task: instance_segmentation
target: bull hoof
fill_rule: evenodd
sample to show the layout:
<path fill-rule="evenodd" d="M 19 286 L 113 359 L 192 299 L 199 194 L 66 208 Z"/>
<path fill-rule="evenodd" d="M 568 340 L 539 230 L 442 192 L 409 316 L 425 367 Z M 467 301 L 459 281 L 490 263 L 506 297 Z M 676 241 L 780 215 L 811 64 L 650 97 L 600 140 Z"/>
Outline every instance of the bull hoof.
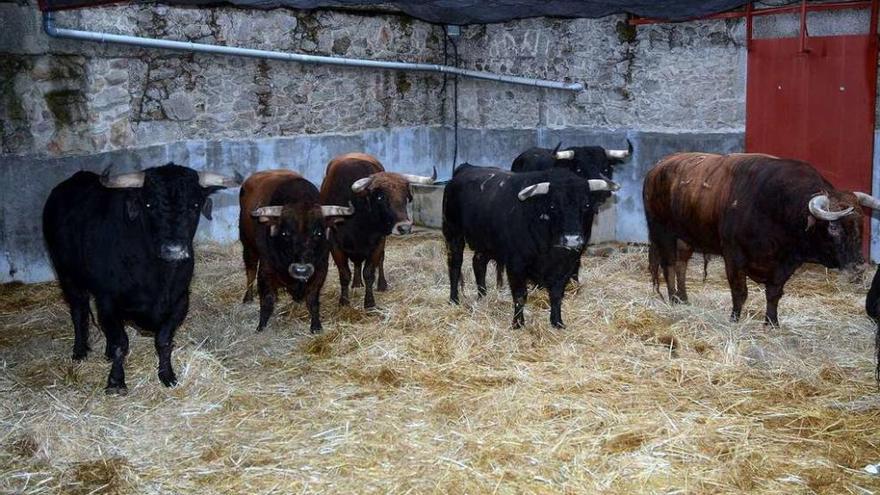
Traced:
<path fill-rule="evenodd" d="M 779 328 L 779 324 L 778 320 L 772 320 L 765 317 L 764 324 L 765 327 L 774 328 L 772 329 L 777 329 Z"/>
<path fill-rule="evenodd" d="M 364 309 L 371 309 L 376 307 L 376 305 L 375 300 L 371 299 L 365 299 L 364 302 L 364 306 L 363 304 Z"/>
<path fill-rule="evenodd" d="M 76 362 L 80 362 L 86 360 L 88 354 L 88 350 L 82 351 L 76 351 L 76 350 L 72 353 L 71 359 Z"/>
<path fill-rule="evenodd" d="M 245 304 L 253 302 L 254 297 L 252 292 L 251 291 L 247 291 L 243 297 L 242 302 L 242 304 Z"/>
<path fill-rule="evenodd" d="M 316 325 L 312 325 L 310 326 L 310 330 L 311 334 L 318 334 L 322 332 L 322 327 L 321 323 Z"/>
<path fill-rule="evenodd" d="M 105 394 L 109 396 L 115 396 L 113 395 L 124 396 L 128 396 L 128 390 L 125 385 L 117 386 L 110 386 L 108 385 L 105 389 Z"/>
<path fill-rule="evenodd" d="M 380 280 L 377 285 L 376 291 L 381 292 L 387 292 L 389 287 L 387 281 L 384 281 Z"/>
<path fill-rule="evenodd" d="M 565 329 L 566 327 L 564 323 L 560 321 L 561 322 L 551 322 L 552 327 L 556 329 Z"/>
<path fill-rule="evenodd" d="M 169 371 L 165 372 L 161 371 L 157 374 L 162 384 L 166 387 L 175 387 L 178 383 L 175 373 L 173 371 Z"/>
<path fill-rule="evenodd" d="M 350 305 L 350 301 L 349 298 L 345 297 L 347 298 L 340 298 L 339 301 L 339 305 L 342 306 L 348 306 Z"/>
<path fill-rule="evenodd" d="M 261 333 L 266 328 L 263 326 L 258 326 L 255 331 L 255 333 Z"/>

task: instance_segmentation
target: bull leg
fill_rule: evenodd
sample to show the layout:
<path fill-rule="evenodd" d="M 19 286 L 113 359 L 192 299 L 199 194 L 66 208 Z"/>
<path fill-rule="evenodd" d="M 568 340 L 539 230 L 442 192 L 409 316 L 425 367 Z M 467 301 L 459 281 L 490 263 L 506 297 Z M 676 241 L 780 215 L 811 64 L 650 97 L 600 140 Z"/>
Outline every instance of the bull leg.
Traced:
<path fill-rule="evenodd" d="M 732 296 L 732 302 L 733 306 L 731 314 L 731 320 L 735 322 L 740 320 L 742 308 L 746 300 L 748 293 L 745 271 L 741 270 L 729 256 L 725 256 L 725 269 Z"/>
<path fill-rule="evenodd" d="M 497 261 L 495 262 L 496 276 L 496 289 L 500 290 L 504 284 L 504 269 L 502 264 Z"/>
<path fill-rule="evenodd" d="M 320 287 L 318 287 L 309 292 L 306 298 L 306 303 L 310 317 L 310 332 L 313 334 L 319 334 L 322 330 L 322 326 L 320 318 Z"/>
<path fill-rule="evenodd" d="M 447 252 L 447 258 L 448 272 L 450 283 L 450 301 L 455 304 L 459 304 L 459 290 L 461 279 L 461 267 L 463 262 L 464 238 L 446 238 Z"/>
<path fill-rule="evenodd" d="M 513 328 L 521 328 L 525 325 L 524 316 L 524 308 L 527 298 L 527 289 L 526 278 L 518 275 L 511 274 L 508 268 L 508 280 L 513 298 L 514 306 L 514 315 L 512 324 Z"/>
<path fill-rule="evenodd" d="M 675 299 L 681 303 L 687 303 L 688 299 L 686 287 L 686 274 L 689 260 L 694 252 L 691 246 L 679 239 L 677 255 L 675 263 L 675 276 L 676 284 Z"/>
<path fill-rule="evenodd" d="M 373 285 L 375 281 L 376 272 L 382 257 L 381 244 L 367 259 L 364 264 L 364 282 L 365 286 L 364 305 L 364 309 L 370 309 L 375 307 L 375 302 L 373 290 Z"/>
<path fill-rule="evenodd" d="M 256 332 L 262 332 L 265 328 L 274 310 L 274 306 L 277 295 L 277 289 L 270 282 L 266 276 L 261 272 L 258 277 L 258 285 L 260 301 L 260 314 L 259 323 Z"/>
<path fill-rule="evenodd" d="M 351 288 L 360 288 L 364 286 L 362 276 L 363 267 L 363 263 L 358 261 L 353 261 L 353 280 L 351 284 Z"/>
<path fill-rule="evenodd" d="M 127 395 L 128 391 L 125 381 L 124 365 L 127 352 L 127 335 L 125 331 L 124 324 L 114 313 L 114 309 L 108 301 L 98 301 L 98 319 L 107 343 L 107 352 L 112 360 L 111 368 L 105 389 L 105 393 L 109 395 Z"/>
<path fill-rule="evenodd" d="M 486 272 L 489 259 L 486 256 L 479 253 L 474 253 L 472 260 L 472 264 L 478 291 L 478 297 L 483 297 L 486 293 Z"/>
<path fill-rule="evenodd" d="M 254 291 L 253 287 L 255 279 L 256 280 L 259 261 L 259 256 L 255 251 L 247 247 L 247 245 L 243 243 L 243 258 L 246 274 L 246 289 L 241 303 L 248 303 L 253 301 Z"/>
<path fill-rule="evenodd" d="M 73 361 L 80 361 L 85 359 L 90 349 L 88 341 L 89 335 L 89 296 L 86 291 L 73 286 L 71 283 L 62 279 L 60 283 L 65 299 L 69 303 L 71 317 L 74 328 L 74 341 L 72 357 Z"/>
<path fill-rule="evenodd" d="M 173 349 L 173 343 L 176 330 L 180 323 L 185 317 L 188 311 L 189 301 L 188 295 L 184 295 L 177 302 L 173 313 L 173 317 L 168 319 L 154 336 L 154 344 L 158 358 L 158 377 L 161 383 L 167 387 L 172 387 L 177 385 L 178 381 L 172 365 L 171 357 Z"/>
<path fill-rule="evenodd" d="M 785 284 L 792 274 L 796 270 L 797 266 L 781 265 L 772 276 L 770 281 L 765 284 L 766 290 L 766 301 L 765 324 L 772 327 L 779 327 L 778 314 L 778 303 L 784 292 L 783 289 Z"/>
<path fill-rule="evenodd" d="M 551 308 L 550 315 L 550 321 L 552 326 L 559 329 L 566 328 L 562 320 L 561 311 L 561 305 L 564 294 L 565 284 L 568 281 L 563 281 L 560 283 L 554 284 L 549 290 Z"/>
<path fill-rule="evenodd" d="M 346 306 L 350 303 L 349 292 L 349 285 L 352 275 L 348 263 L 348 259 L 344 252 L 339 249 L 332 249 L 331 252 L 335 265 L 336 264 L 340 282 L 340 293 L 339 306 Z"/>
<path fill-rule="evenodd" d="M 388 290 L 388 284 L 387 280 L 385 276 L 384 266 L 385 256 L 385 241 L 384 239 L 381 241 L 382 245 L 382 249 L 381 256 L 378 267 L 378 274 L 377 291 L 384 292 Z"/>

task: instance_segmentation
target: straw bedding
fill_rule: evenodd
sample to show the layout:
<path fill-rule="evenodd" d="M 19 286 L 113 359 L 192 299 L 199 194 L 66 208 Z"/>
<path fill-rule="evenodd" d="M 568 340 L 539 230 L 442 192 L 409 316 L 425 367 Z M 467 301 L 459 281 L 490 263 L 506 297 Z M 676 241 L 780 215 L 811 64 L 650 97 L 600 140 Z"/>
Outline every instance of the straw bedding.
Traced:
<path fill-rule="evenodd" d="M 866 464 L 880 462 L 880 400 L 872 375 L 873 328 L 862 309 L 869 273 L 855 284 L 817 266 L 804 268 L 792 279 L 780 306 L 781 329 L 763 327 L 763 291 L 752 283 L 743 322 L 728 322 L 730 300 L 720 260 L 712 262 L 704 285 L 698 259 L 690 269 L 690 306 L 669 306 L 651 292 L 645 248 L 615 245 L 583 260 L 581 291 L 568 293 L 562 310 L 568 329 L 551 329 L 545 292 L 530 293 L 526 330 L 511 330 L 511 300 L 506 290 L 477 301 L 468 261 L 462 306 L 449 306 L 443 240 L 433 231 L 391 240 L 386 263 L 391 291 L 377 294 L 378 310 L 367 314 L 360 308 L 362 289 L 355 290 L 352 308 L 338 308 L 338 280 L 332 268 L 321 300 L 325 334 L 310 336 L 306 309 L 284 297 L 265 333 L 255 334 L 258 306 L 240 304 L 244 281 L 239 246 L 200 245 L 189 316 L 177 334 L 174 362 L 181 385 L 163 389 L 155 375 L 156 360 L 151 338 L 129 329 L 132 351 L 127 363 L 128 397 L 106 397 L 103 392 L 108 366 L 102 357 L 103 337 L 92 328 L 92 353 L 82 365 L 70 361 L 73 334 L 67 311 L 54 284 L 3 286 L 0 290 L 0 491 L 20 493 L 561 493 L 880 493 L 880 479 L 861 470 Z"/>

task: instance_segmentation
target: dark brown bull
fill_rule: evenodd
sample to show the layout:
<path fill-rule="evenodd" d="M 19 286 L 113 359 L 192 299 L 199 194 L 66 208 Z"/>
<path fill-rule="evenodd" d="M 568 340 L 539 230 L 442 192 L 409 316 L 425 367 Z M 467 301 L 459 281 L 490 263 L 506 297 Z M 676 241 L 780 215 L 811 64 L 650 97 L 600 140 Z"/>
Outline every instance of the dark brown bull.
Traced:
<path fill-rule="evenodd" d="M 264 329 L 273 310 L 278 288 L 286 289 L 295 301 L 306 301 L 311 319 L 310 329 L 314 333 L 320 332 L 319 295 L 327 274 L 329 246 L 326 236 L 325 216 L 347 215 L 352 213 L 349 208 L 334 206 L 321 206 L 317 188 L 297 173 L 287 170 L 270 170 L 253 174 L 243 183 L 240 194 L 240 208 L 239 230 L 247 276 L 246 291 L 243 302 L 252 301 L 254 279 L 257 275 L 260 300 L 260 320 L 257 331 Z"/>
<path fill-rule="evenodd" d="M 433 178 L 387 172 L 375 157 L 362 153 L 349 153 L 335 158 L 328 163 L 320 194 L 321 204 L 350 205 L 355 209 L 351 216 L 334 220 L 330 230 L 331 253 L 338 268 L 341 288 L 340 305 L 349 304 L 349 285 L 352 273 L 348 265 L 349 259 L 354 263 L 355 277 L 352 287 L 361 287 L 361 270 L 365 285 L 364 308 L 375 307 L 373 287 L 377 268 L 379 272 L 378 291 L 387 290 L 387 283 L 384 272 L 384 256 L 385 236 L 392 234 L 407 234 L 411 231 L 412 223 L 407 211 L 407 204 L 412 198 L 409 183 L 431 184 L 436 176 L 436 169 Z"/>
<path fill-rule="evenodd" d="M 837 190 L 810 165 L 799 161 L 757 154 L 735 154 L 679 153 L 664 158 L 645 176 L 643 196 L 650 241 L 650 268 L 655 289 L 659 291 L 659 272 L 662 267 L 670 301 L 687 302 L 685 279 L 688 259 L 694 251 L 723 256 L 733 304 L 732 319 L 738 319 L 747 296 L 746 276 L 766 286 L 766 323 L 778 325 L 777 307 L 785 283 L 802 263 L 818 263 L 830 268 L 853 268 L 864 261 L 861 256 L 863 215 L 861 206 L 876 208 L 878 202 L 866 194 Z"/>

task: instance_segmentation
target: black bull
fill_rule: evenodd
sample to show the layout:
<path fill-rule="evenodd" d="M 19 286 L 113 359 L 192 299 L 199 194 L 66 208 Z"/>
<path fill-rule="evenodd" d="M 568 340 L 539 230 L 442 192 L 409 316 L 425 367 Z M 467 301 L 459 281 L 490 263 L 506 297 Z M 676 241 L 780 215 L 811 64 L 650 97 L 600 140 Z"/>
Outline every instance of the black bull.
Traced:
<path fill-rule="evenodd" d="M 514 301 L 514 328 L 524 325 L 523 309 L 527 295 L 526 285 L 530 281 L 549 289 L 551 306 L 551 325 L 562 328 L 561 305 L 565 285 L 575 270 L 583 248 L 589 240 L 581 219 L 593 208 L 590 199 L 591 184 L 595 190 L 612 187 L 607 181 L 588 181 L 563 168 L 536 172 L 514 173 L 502 169 L 478 167 L 465 164 L 458 168 L 444 191 L 443 210 L 443 233 L 446 240 L 450 283 L 450 301 L 458 303 L 462 261 L 465 243 L 474 250 L 473 267 L 480 296 L 485 294 L 486 265 L 491 259 L 506 268 Z"/>
<path fill-rule="evenodd" d="M 512 172 L 527 172 L 560 168 L 568 169 L 584 179 L 600 179 L 611 181 L 615 166 L 622 163 L 632 152 L 632 144 L 628 141 L 628 149 L 624 150 L 605 149 L 599 146 L 587 146 L 573 147 L 560 150 L 561 143 L 554 149 L 534 147 L 523 152 L 514 159 L 511 168 Z M 590 194 L 593 207 L 583 218 L 587 238 L 591 237 L 592 226 L 596 211 L 612 194 L 607 191 L 595 191 Z M 498 267 L 497 279 L 498 287 L 502 285 L 502 267 Z M 579 263 L 572 276 L 573 280 L 578 281 Z"/>
<path fill-rule="evenodd" d="M 211 173 L 198 173 L 185 167 L 170 164 L 139 172 L 113 176 L 99 176 L 90 172 L 78 172 L 54 188 L 45 205 L 43 213 L 43 230 L 47 248 L 66 302 L 69 306 L 75 332 L 73 360 L 83 360 L 89 351 L 88 338 L 90 297 L 94 297 L 99 324 L 106 338 L 105 356 L 113 362 L 106 386 L 107 393 L 127 393 L 123 363 L 130 347 L 124 326 L 127 320 L 154 334 L 156 351 L 159 358 L 158 377 L 165 386 L 176 385 L 176 377 L 170 362 L 174 333 L 188 312 L 189 288 L 193 272 L 192 240 L 198 224 L 200 212 L 211 219 L 210 194 L 220 189 L 237 185 L 236 181 Z"/>

